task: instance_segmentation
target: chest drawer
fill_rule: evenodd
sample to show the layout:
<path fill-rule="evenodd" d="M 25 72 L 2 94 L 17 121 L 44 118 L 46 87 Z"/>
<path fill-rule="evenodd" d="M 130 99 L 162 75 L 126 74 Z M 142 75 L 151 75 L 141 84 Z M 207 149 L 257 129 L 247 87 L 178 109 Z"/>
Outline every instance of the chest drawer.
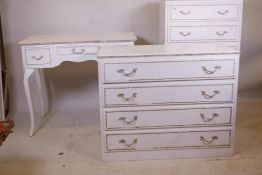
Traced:
<path fill-rule="evenodd" d="M 26 61 L 27 66 L 28 65 L 37 65 L 50 64 L 51 62 L 51 49 L 46 47 L 47 48 L 43 47 L 39 48 L 35 47 L 37 48 L 25 48 L 24 52 Z"/>
<path fill-rule="evenodd" d="M 93 54 L 97 54 L 98 50 L 98 46 L 82 45 L 78 45 L 78 44 L 76 45 L 62 46 L 58 46 L 57 49 L 57 55 L 60 56 L 77 56 Z"/>
<path fill-rule="evenodd" d="M 199 131 L 177 132 L 155 132 L 147 133 L 125 134 L 110 134 L 106 135 L 106 140 L 107 152 L 122 151 L 136 151 L 157 150 L 180 149 L 196 148 L 229 147 L 231 144 L 231 130 L 223 130 L 219 131 Z"/>
<path fill-rule="evenodd" d="M 233 84 L 217 84 L 215 85 L 202 85 L 182 86 L 184 85 L 178 86 L 151 86 L 123 88 L 104 88 L 104 107 L 117 106 L 127 106 L 150 105 L 166 105 L 170 104 L 205 103 L 218 103 L 233 102 Z"/>
<path fill-rule="evenodd" d="M 238 19 L 239 17 L 239 6 L 238 4 L 222 5 L 203 5 L 200 4 L 196 5 L 172 5 L 168 6 L 169 10 L 169 20 L 217 20 Z"/>
<path fill-rule="evenodd" d="M 225 60 L 195 61 L 178 61 L 156 62 L 134 63 L 126 63 L 120 64 L 112 63 L 104 64 L 104 83 L 128 82 L 151 81 L 163 81 L 174 80 L 197 79 L 210 79 L 234 77 L 234 71 L 235 63 L 234 58 L 230 60 Z"/>
<path fill-rule="evenodd" d="M 168 28 L 169 40 L 169 42 L 186 41 L 237 41 L 238 39 L 238 35 L 237 26 L 234 25 L 230 26 L 222 26 L 218 25 L 212 26 L 214 25 L 198 26 L 174 26 L 170 25 Z"/>
<path fill-rule="evenodd" d="M 164 109 L 140 110 L 120 111 L 108 112 L 110 111 L 105 112 L 105 129 L 109 130 L 130 129 L 137 129 L 156 128 L 179 127 L 191 127 L 202 126 L 231 125 L 232 115 L 232 107 L 222 107 L 220 108 L 204 108 L 182 109 Z"/>

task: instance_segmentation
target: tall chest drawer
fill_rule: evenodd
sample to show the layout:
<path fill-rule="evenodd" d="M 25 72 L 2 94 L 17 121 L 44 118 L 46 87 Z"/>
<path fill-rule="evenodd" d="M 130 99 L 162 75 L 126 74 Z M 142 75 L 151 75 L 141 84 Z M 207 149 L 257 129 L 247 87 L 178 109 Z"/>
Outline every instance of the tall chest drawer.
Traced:
<path fill-rule="evenodd" d="M 169 12 L 168 16 L 169 20 L 226 20 L 230 19 L 230 20 L 234 19 L 238 19 L 240 14 L 239 9 L 239 5 L 237 4 L 223 4 L 219 5 L 214 4 L 210 5 L 206 4 L 204 5 L 200 4 L 188 5 L 177 5 L 173 3 L 173 4 L 168 6 L 168 10 Z"/>
<path fill-rule="evenodd" d="M 236 25 L 213 25 L 185 26 L 173 25 L 169 25 L 168 27 L 168 31 L 169 37 L 168 35 L 169 41 L 168 39 L 169 42 L 190 41 L 208 41 L 206 42 L 215 41 L 236 41 L 239 39 L 238 36 L 238 26 Z"/>
<path fill-rule="evenodd" d="M 211 60 L 177 61 L 155 62 L 149 62 L 127 63 L 107 63 L 103 65 L 104 73 L 103 82 L 106 83 L 131 82 L 156 81 L 184 80 L 189 79 L 214 79 L 229 78 L 233 78 L 235 74 L 235 59 L 220 60 L 210 59 Z"/>

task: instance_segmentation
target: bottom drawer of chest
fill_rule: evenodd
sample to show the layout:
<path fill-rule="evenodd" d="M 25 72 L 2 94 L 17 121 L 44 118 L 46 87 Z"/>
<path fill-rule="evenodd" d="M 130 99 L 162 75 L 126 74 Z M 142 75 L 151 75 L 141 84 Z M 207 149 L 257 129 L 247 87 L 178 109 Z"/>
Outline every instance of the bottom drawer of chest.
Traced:
<path fill-rule="evenodd" d="M 137 151 L 145 151 L 179 149 L 207 148 L 227 147 L 231 146 L 232 133 L 232 129 L 218 130 L 206 130 L 200 131 L 202 130 L 188 131 L 157 131 L 159 130 L 131 133 L 127 133 L 105 134 L 106 144 L 106 152 Z"/>

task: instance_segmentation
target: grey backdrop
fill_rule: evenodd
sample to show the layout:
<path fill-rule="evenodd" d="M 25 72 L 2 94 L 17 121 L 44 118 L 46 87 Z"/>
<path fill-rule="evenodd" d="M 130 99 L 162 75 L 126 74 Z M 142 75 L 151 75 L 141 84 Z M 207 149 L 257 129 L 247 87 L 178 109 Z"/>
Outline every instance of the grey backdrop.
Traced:
<path fill-rule="evenodd" d="M 14 113 L 22 113 L 27 112 L 24 90 L 22 84 L 23 75 L 21 53 L 17 42 L 31 35 L 40 34 L 82 33 L 85 32 L 114 32 L 131 31 L 135 33 L 139 38 L 138 44 L 158 44 L 159 30 L 159 0 L 0 0 L 0 8 L 2 16 L 4 38 L 7 57 L 7 64 L 10 72 L 11 96 L 11 108 Z M 77 109 L 87 106 L 90 100 L 94 104 L 98 104 L 98 91 L 96 90 L 97 82 L 97 64 L 93 62 L 85 63 L 64 63 L 58 68 L 44 70 L 49 84 L 49 89 L 52 95 L 53 103 L 56 107 Z M 262 14 L 262 0 L 245 0 L 244 5 L 243 30 L 242 33 L 242 49 L 240 73 L 240 91 L 247 91 L 259 88 L 262 82 L 262 34 L 261 36 L 262 26 L 261 20 Z M 37 99 L 37 92 L 34 90 L 34 98 Z"/>

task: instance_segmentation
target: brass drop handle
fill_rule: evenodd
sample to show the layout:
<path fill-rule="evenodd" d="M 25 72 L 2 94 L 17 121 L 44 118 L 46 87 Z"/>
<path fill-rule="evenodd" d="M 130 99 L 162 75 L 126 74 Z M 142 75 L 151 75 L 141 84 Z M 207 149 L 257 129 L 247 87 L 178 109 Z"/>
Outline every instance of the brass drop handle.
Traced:
<path fill-rule="evenodd" d="M 229 13 L 231 12 L 229 10 L 220 11 L 220 10 L 216 12 L 220 15 L 227 15 L 225 14 Z"/>
<path fill-rule="evenodd" d="M 179 33 L 179 34 L 185 37 L 192 35 L 191 34 L 191 32 L 186 33 L 182 32 Z"/>
<path fill-rule="evenodd" d="M 207 118 L 204 113 L 201 113 L 200 116 L 204 122 L 211 122 L 211 121 L 215 119 L 213 118 L 219 117 L 219 114 L 215 113 L 213 113 L 211 118 Z"/>
<path fill-rule="evenodd" d="M 132 120 L 129 121 L 128 122 L 126 117 L 120 117 L 119 120 L 120 121 L 125 125 L 133 125 L 137 122 L 138 118 L 138 116 L 134 116 Z"/>
<path fill-rule="evenodd" d="M 80 48 L 78 51 L 77 48 L 73 48 L 72 50 L 73 54 L 79 54 L 77 55 L 84 54 L 85 53 L 85 49 L 84 48 Z"/>
<path fill-rule="evenodd" d="M 187 12 L 182 10 L 178 12 L 183 15 L 187 15 L 191 14 L 191 11 L 187 11 Z"/>
<path fill-rule="evenodd" d="M 130 102 L 134 101 L 137 96 L 137 93 L 133 93 L 132 96 L 128 97 L 125 97 L 125 94 L 121 94 L 123 93 L 119 94 L 118 93 L 118 97 L 122 99 L 122 101 L 126 102 Z"/>
<path fill-rule="evenodd" d="M 214 136 L 210 139 L 212 140 L 208 140 L 206 139 L 202 136 L 200 136 L 200 141 L 205 145 L 211 145 L 214 141 L 219 139 L 218 136 Z"/>
<path fill-rule="evenodd" d="M 206 99 L 211 99 L 215 97 L 216 95 L 220 94 L 220 91 L 216 90 L 214 92 L 213 90 L 213 95 L 210 95 L 205 92 L 206 91 L 201 91 L 202 96 Z"/>
<path fill-rule="evenodd" d="M 205 73 L 211 75 L 209 74 L 213 74 L 222 68 L 220 67 L 222 66 L 216 66 L 215 65 L 214 70 L 209 70 L 207 67 L 203 66 L 202 69 Z"/>
<path fill-rule="evenodd" d="M 224 35 L 228 34 L 228 31 L 225 31 L 221 32 L 216 32 L 216 34 L 220 36 L 224 36 Z"/>
<path fill-rule="evenodd" d="M 122 139 L 124 140 L 119 140 L 119 143 L 125 146 L 126 148 L 131 149 L 135 149 L 135 145 L 138 143 L 138 139 L 134 139 L 132 143 L 128 144 L 126 140 Z"/>
<path fill-rule="evenodd" d="M 121 69 L 117 70 L 117 73 L 119 73 L 126 77 L 133 77 L 137 72 L 137 68 L 134 68 L 131 72 L 127 73 L 124 69 Z"/>
<path fill-rule="evenodd" d="M 43 59 L 45 57 L 43 55 L 39 57 L 33 56 L 31 58 L 38 61 Z"/>

